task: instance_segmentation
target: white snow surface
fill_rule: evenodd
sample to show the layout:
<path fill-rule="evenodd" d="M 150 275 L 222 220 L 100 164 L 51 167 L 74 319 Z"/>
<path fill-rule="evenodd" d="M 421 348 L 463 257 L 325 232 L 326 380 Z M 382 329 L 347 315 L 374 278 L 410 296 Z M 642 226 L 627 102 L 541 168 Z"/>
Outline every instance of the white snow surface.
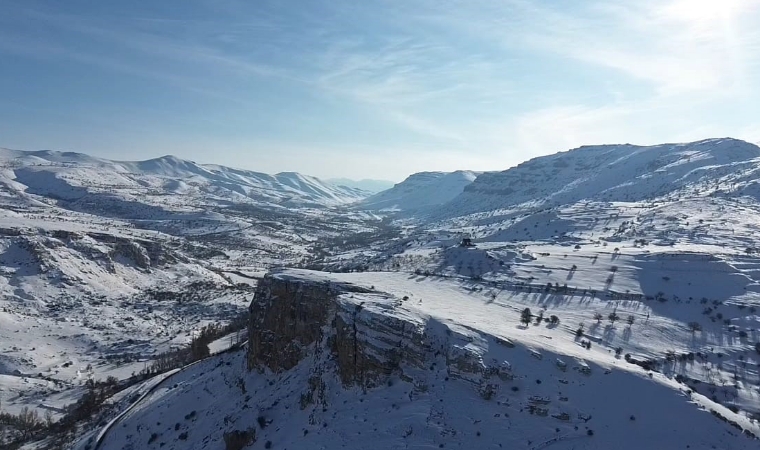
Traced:
<path fill-rule="evenodd" d="M 293 172 L 285 172 L 273 175 L 209 164 L 198 164 L 169 155 L 151 160 L 132 162 L 106 160 L 72 152 L 42 151 L 30 152 L 0 149 L 0 165 L 4 169 L 0 181 L 8 190 L 22 197 L 24 193 L 37 194 L 70 201 L 79 200 L 89 195 L 104 194 L 117 190 L 133 189 L 136 193 L 143 192 L 167 195 L 205 195 L 227 200 L 264 202 L 288 206 L 333 206 L 351 203 L 366 197 L 369 193 L 353 188 L 335 185 L 313 177 Z"/>
<path fill-rule="evenodd" d="M 476 384 L 455 376 L 447 365 L 445 355 L 429 355 L 429 369 L 413 370 L 414 384 L 391 376 L 388 385 L 366 391 L 342 387 L 336 376 L 328 376 L 325 403 L 300 409 L 299 400 L 315 367 L 329 367 L 330 359 L 317 352 L 293 369 L 279 374 L 246 371 L 243 354 L 224 356 L 181 373 L 134 410 L 112 432 L 102 449 L 158 448 L 181 449 L 222 448 L 224 430 L 254 428 L 258 439 L 252 448 L 263 448 L 268 441 L 273 448 L 303 449 L 320 448 L 469 448 L 638 449 L 642 448 L 739 449 L 756 448 L 758 442 L 709 414 L 711 409 L 757 434 L 760 429 L 744 415 L 737 414 L 676 382 L 672 374 L 648 372 L 615 356 L 610 348 L 621 344 L 640 353 L 673 346 L 673 342 L 694 343 L 682 322 L 641 306 L 621 305 L 617 311 L 634 313 L 641 320 L 630 326 L 619 323 L 607 330 L 590 331 L 589 337 L 595 344 L 589 349 L 581 347 L 573 332 L 590 311 L 610 309 L 611 303 L 592 297 L 507 293 L 492 295 L 470 282 L 388 273 L 331 274 L 287 269 L 272 276 L 310 283 L 351 283 L 375 292 L 343 294 L 340 301 L 363 306 L 362 313 L 377 317 L 394 317 L 426 330 L 428 340 L 474 355 L 484 363 L 508 367 L 515 379 L 499 383 L 493 398 L 486 400 L 478 394 Z M 559 327 L 546 324 L 524 326 L 519 323 L 520 311 L 525 306 L 543 309 L 562 318 Z M 749 377 L 757 380 L 756 362 Z M 262 428 L 257 422 L 261 416 L 267 425 Z M 644 312 L 652 314 L 644 324 Z"/>
<path fill-rule="evenodd" d="M 357 207 L 368 210 L 400 211 L 409 212 L 414 211 L 419 212 L 446 203 L 461 194 L 465 187 L 474 181 L 478 173 L 470 171 L 456 171 L 451 173 L 439 172 L 424 172 L 411 175 L 407 179 L 393 187 L 365 199 Z"/>
<path fill-rule="evenodd" d="M 649 200 L 660 197 L 683 195 L 704 195 L 718 191 L 731 191 L 756 179 L 760 154 L 760 147 L 740 140 L 726 138 L 705 140 L 691 143 L 648 146 L 620 145 L 586 146 L 552 155 L 535 158 L 504 171 L 484 173 L 465 188 L 463 193 L 438 210 L 438 216 L 452 217 L 466 214 L 516 206 L 531 207 L 557 206 L 585 200 L 629 202 Z"/>

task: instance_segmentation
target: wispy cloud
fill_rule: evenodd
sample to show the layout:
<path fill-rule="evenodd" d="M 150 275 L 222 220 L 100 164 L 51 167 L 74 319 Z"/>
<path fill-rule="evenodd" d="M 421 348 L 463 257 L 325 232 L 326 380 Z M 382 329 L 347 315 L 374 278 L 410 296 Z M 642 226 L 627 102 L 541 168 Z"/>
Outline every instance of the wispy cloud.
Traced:
<path fill-rule="evenodd" d="M 609 142 L 645 143 L 731 134 L 748 138 L 758 132 L 752 118 L 760 114 L 760 6 L 756 0 L 593 0 L 581 2 L 544 2 L 529 0 L 435 0 L 385 1 L 316 0 L 297 4 L 273 0 L 235 1 L 188 0 L 178 11 L 161 15 L 137 9 L 118 14 L 71 12 L 66 5 L 40 0 L 20 3 L 0 2 L 9 15 L 0 18 L 0 53 L 100 67 L 118 73 L 156 81 L 171 88 L 239 106 L 242 112 L 266 115 L 282 102 L 280 129 L 301 130 L 309 128 L 293 117 L 315 116 L 365 157 L 390 148 L 407 149 L 427 156 L 408 160 L 444 163 L 429 157 L 433 151 L 482 165 L 461 164 L 476 169 L 497 169 L 536 155 L 583 144 Z M 282 135 L 280 146 L 306 152 L 310 142 L 321 153 L 327 145 L 316 130 L 295 137 Z M 351 114 L 361 114 L 361 125 L 374 132 L 349 129 L 344 123 L 360 123 Z M 375 142 L 382 129 L 386 141 Z M 14 21 L 26 22 L 24 27 L 14 27 Z"/>

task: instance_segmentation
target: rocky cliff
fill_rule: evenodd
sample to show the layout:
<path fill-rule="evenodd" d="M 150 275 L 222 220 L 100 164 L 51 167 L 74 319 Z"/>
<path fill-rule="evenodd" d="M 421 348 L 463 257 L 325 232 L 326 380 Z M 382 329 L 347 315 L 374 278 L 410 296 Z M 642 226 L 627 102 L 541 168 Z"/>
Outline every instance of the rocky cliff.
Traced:
<path fill-rule="evenodd" d="M 425 385 L 425 379 L 418 374 L 436 364 L 443 365 L 452 378 L 465 380 L 473 384 L 484 397 L 490 397 L 497 384 L 491 379 L 505 381 L 512 380 L 511 367 L 506 361 L 493 360 L 488 364 L 484 363 L 482 347 L 469 345 L 473 338 L 456 332 L 440 322 L 427 316 L 409 313 L 403 306 L 405 300 L 367 287 L 321 278 L 312 273 L 310 277 L 295 278 L 290 272 L 268 274 L 260 283 L 250 307 L 248 369 L 283 371 L 293 368 L 308 355 L 328 352 L 344 385 L 369 388 L 381 385 L 393 375 L 419 386 Z"/>
<path fill-rule="evenodd" d="M 752 433 L 758 428 L 747 416 L 736 414 L 665 375 L 638 367 L 594 347 L 580 347 L 570 327 L 548 323 L 518 326 L 519 312 L 510 305 L 484 301 L 479 294 L 446 280 L 423 279 L 399 273 L 369 273 L 333 274 L 292 269 L 270 273 L 260 282 L 252 302 L 248 353 L 221 354 L 177 372 L 170 389 L 149 399 L 112 431 L 110 448 L 182 449 L 222 448 L 232 434 L 256 428 L 256 442 L 250 448 L 364 448 L 374 450 L 393 448 L 506 448 L 568 450 L 575 448 L 597 449 L 686 448 L 694 450 L 758 448 Z M 516 314 L 503 315 L 506 308 Z"/>

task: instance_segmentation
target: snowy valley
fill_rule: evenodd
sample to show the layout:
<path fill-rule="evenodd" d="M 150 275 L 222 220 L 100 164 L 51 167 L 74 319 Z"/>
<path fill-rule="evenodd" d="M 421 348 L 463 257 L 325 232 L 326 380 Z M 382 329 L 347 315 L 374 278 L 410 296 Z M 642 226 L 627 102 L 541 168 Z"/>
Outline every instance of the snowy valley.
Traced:
<path fill-rule="evenodd" d="M 0 411 L 13 416 L 31 410 L 50 417 L 27 430 L 5 422 L 1 439 L 20 448 L 133 449 L 465 448 L 584 449 L 637 448 L 757 449 L 760 429 L 760 147 L 734 139 L 711 139 L 686 144 L 589 146 L 534 159 L 500 172 L 424 172 L 376 194 L 293 173 L 269 175 L 165 157 L 144 162 L 116 162 L 74 153 L 2 151 L 0 155 L 0 345 Z M 99 399 L 86 418 L 70 419 L 83 397 Z M 202 352 L 191 346 L 212 333 Z M 166 360 L 187 350 L 194 358 Z"/>

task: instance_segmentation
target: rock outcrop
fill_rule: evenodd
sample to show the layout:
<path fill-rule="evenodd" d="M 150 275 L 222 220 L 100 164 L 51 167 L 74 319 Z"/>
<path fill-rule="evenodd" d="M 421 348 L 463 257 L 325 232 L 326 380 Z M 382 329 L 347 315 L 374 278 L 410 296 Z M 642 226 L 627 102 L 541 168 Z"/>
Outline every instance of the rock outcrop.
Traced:
<path fill-rule="evenodd" d="M 512 379 L 508 362 L 495 360 L 487 364 L 483 361 L 482 345 L 467 345 L 472 337 L 460 335 L 434 319 L 413 314 L 399 307 L 404 301 L 366 287 L 322 279 L 312 273 L 310 278 L 297 278 L 287 272 L 268 274 L 259 284 L 250 308 L 248 368 L 278 372 L 291 369 L 308 356 L 327 350 L 337 366 L 336 370 L 343 384 L 371 388 L 387 382 L 389 376 L 394 375 L 406 381 L 417 383 L 422 381 L 418 374 L 429 369 L 430 364 L 445 365 L 451 377 L 469 382 L 486 398 L 490 397 L 496 387 L 492 380 L 508 381 Z"/>

